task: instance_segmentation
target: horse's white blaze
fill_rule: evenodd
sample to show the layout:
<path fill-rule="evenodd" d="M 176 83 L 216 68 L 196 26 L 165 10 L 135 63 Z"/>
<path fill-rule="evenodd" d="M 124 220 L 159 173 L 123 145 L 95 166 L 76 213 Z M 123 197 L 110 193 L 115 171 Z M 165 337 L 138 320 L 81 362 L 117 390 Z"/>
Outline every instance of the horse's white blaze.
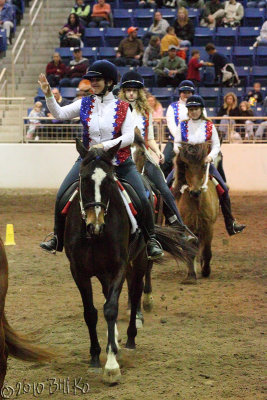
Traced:
<path fill-rule="evenodd" d="M 93 174 L 92 175 L 92 179 L 94 180 L 95 184 L 95 202 L 101 202 L 101 195 L 100 188 L 103 180 L 106 176 L 106 173 L 100 168 L 96 168 Z M 96 234 L 100 228 L 98 222 L 98 217 L 101 210 L 101 208 L 100 206 L 96 206 L 95 208 L 96 218 L 96 223 L 95 228 Z"/>
<path fill-rule="evenodd" d="M 105 369 L 112 370 L 119 369 L 119 365 L 116 359 L 116 355 L 112 352 L 111 347 L 111 345 L 109 345 L 109 348 L 107 357 L 107 361 L 105 365 Z"/>

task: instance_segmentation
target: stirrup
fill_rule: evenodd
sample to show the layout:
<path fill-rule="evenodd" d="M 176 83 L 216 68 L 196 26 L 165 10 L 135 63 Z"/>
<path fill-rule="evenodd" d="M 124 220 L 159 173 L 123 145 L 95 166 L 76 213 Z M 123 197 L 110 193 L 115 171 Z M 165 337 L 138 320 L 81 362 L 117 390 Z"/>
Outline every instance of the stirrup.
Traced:
<path fill-rule="evenodd" d="M 50 232 L 44 239 L 43 242 L 41 242 L 40 246 L 42 250 L 50 254 L 56 255 L 57 250 L 58 246 L 58 239 L 56 235 L 55 236 L 54 232 Z M 46 249 L 41 246 L 41 244 L 47 241 L 47 240 L 51 235 L 51 239 L 50 239 L 51 241 L 53 237 L 56 237 L 57 242 L 56 245 L 56 249 L 52 250 L 51 251 Z"/>
<path fill-rule="evenodd" d="M 146 255 L 149 260 L 155 260 L 160 258 L 164 256 L 164 254 L 162 246 L 160 242 L 155 238 L 152 238 L 147 241 L 150 241 L 156 243 L 161 250 L 163 252 L 157 256 L 149 256 L 147 250 L 147 244 L 146 247 Z"/>
<path fill-rule="evenodd" d="M 235 219 L 233 222 L 233 230 L 234 234 L 237 234 L 242 232 L 246 227 L 247 226 L 243 224 L 239 224 L 237 222 Z M 239 230 L 236 230 L 235 224 L 237 224 L 239 225 Z"/>

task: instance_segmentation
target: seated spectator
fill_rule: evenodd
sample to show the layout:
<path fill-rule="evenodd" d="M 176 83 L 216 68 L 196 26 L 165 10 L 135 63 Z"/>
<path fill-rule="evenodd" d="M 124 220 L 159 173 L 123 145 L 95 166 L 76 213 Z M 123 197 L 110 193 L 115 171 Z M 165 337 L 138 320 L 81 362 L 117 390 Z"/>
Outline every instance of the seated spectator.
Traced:
<path fill-rule="evenodd" d="M 43 104 L 39 101 L 37 101 L 34 105 L 33 109 L 30 111 L 29 116 L 29 127 L 27 131 L 26 139 L 30 140 L 34 138 L 35 142 L 39 140 L 39 136 L 34 134 L 37 132 L 36 131 L 36 127 L 41 125 L 41 123 L 40 119 L 35 119 L 37 118 L 41 118 L 45 116 L 43 108 Z"/>
<path fill-rule="evenodd" d="M 200 56 L 200 52 L 197 50 L 192 50 L 192 54 L 191 52 L 192 57 L 189 61 L 188 65 L 188 69 L 186 79 L 191 81 L 197 86 L 199 85 L 201 80 L 200 75 L 199 69 L 202 68 L 203 65 L 207 65 L 209 64 L 208 62 L 200 61 L 199 62 Z"/>
<path fill-rule="evenodd" d="M 205 3 L 203 10 L 203 14 L 202 15 L 203 17 L 200 22 L 200 26 L 205 27 L 213 28 L 221 24 L 222 19 L 225 15 L 223 3 L 219 0 L 210 0 Z"/>
<path fill-rule="evenodd" d="M 177 17 L 174 23 L 174 27 L 176 36 L 180 39 L 181 39 L 180 46 L 189 46 L 193 44 L 195 30 L 194 25 L 188 16 L 188 12 L 186 8 L 182 7 L 180 8 L 179 8 L 177 13 Z"/>
<path fill-rule="evenodd" d="M 76 0 L 76 3 L 74 7 L 72 8 L 71 13 L 72 13 L 76 14 L 79 18 L 80 22 L 86 27 L 89 20 L 90 10 L 90 6 L 89 4 L 85 4 L 83 0 Z"/>
<path fill-rule="evenodd" d="M 160 38 L 157 36 L 152 36 L 150 40 L 149 45 L 145 50 L 143 58 L 143 65 L 146 66 L 153 67 L 157 65 L 159 60 L 161 59 L 160 50 Z"/>
<path fill-rule="evenodd" d="M 244 127 L 237 127 L 236 131 L 240 133 L 246 132 L 245 133 L 245 139 L 252 139 L 253 137 L 253 129 L 254 125 L 252 120 L 236 120 L 236 124 L 243 124 L 246 126 Z M 254 114 L 250 107 L 250 104 L 246 101 L 242 101 L 239 106 L 239 116 L 243 117 L 247 117 L 247 116 L 251 117 L 255 115 Z"/>
<path fill-rule="evenodd" d="M 72 102 L 62 97 L 60 93 L 58 88 L 52 88 L 51 90 L 57 103 L 62 107 L 71 103 Z M 70 122 L 68 121 L 58 120 L 54 119 L 53 115 L 50 112 L 47 106 L 45 106 L 45 110 L 44 112 L 46 117 L 48 117 L 52 119 L 52 120 L 47 122 L 50 124 L 52 123 L 57 124 L 64 124 Z"/>
<path fill-rule="evenodd" d="M 236 71 L 233 63 L 230 63 L 227 57 L 221 53 L 218 53 L 213 43 L 208 43 L 205 48 L 206 51 L 209 55 L 209 61 L 206 65 L 210 66 L 214 66 L 215 72 L 215 83 L 218 82 L 225 86 L 233 86 L 239 84 L 240 82 L 239 78 Z"/>
<path fill-rule="evenodd" d="M 169 26 L 169 25 L 168 21 L 162 18 L 162 15 L 160 11 L 156 11 L 154 15 L 154 19 L 153 23 L 149 28 L 148 33 L 147 31 L 143 38 L 143 41 L 145 45 L 147 44 L 146 40 L 150 38 L 152 36 L 159 36 L 161 39 L 166 33 L 167 29 Z"/>
<path fill-rule="evenodd" d="M 262 104 L 263 102 L 263 95 L 261 91 L 261 83 L 257 82 L 255 82 L 253 86 L 253 89 L 249 91 L 245 97 L 245 101 L 250 102 L 248 103 L 252 106 L 258 106 Z"/>
<path fill-rule="evenodd" d="M 260 123 L 255 133 L 255 138 L 259 140 L 261 140 L 265 137 L 266 139 L 267 135 L 267 120 L 263 121 L 265 122 Z M 264 111 L 263 116 L 267 116 L 267 110 L 265 107 Z M 267 100 L 267 97 L 266 98 Z"/>
<path fill-rule="evenodd" d="M 223 104 L 220 108 L 218 113 L 217 116 L 222 117 L 227 116 L 231 117 L 235 117 L 239 116 L 240 112 L 238 107 L 238 103 L 236 95 L 232 92 L 230 92 L 225 95 L 223 100 Z M 232 128 L 236 121 L 232 120 L 221 119 L 220 124 L 219 130 L 220 132 L 223 136 L 223 138 L 225 138 L 227 134 L 229 128 L 231 133 Z"/>
<path fill-rule="evenodd" d="M 244 16 L 244 10 L 243 5 L 235 0 L 229 0 L 224 3 L 224 12 L 225 12 L 224 16 L 222 20 L 222 24 L 226 27 L 235 27 L 240 25 L 242 20 Z"/>
<path fill-rule="evenodd" d="M 177 8 L 184 7 L 184 8 L 188 8 L 203 9 L 204 5 L 204 0 L 177 0 Z"/>
<path fill-rule="evenodd" d="M 66 77 L 60 80 L 59 85 L 61 87 L 78 87 L 79 84 L 83 76 L 84 76 L 89 65 L 88 59 L 84 58 L 82 55 L 82 50 L 79 48 L 74 48 L 73 54 L 74 58 L 74 59 L 70 61 L 69 65 L 66 69 Z"/>
<path fill-rule="evenodd" d="M 168 53 L 169 46 L 173 45 L 177 47 L 178 48 L 179 46 L 181 41 L 179 39 L 176 35 L 175 32 L 174 27 L 169 26 L 167 29 L 166 34 L 161 40 L 161 54 L 162 56 L 166 56 Z"/>
<path fill-rule="evenodd" d="M 155 1 L 153 0 L 140 0 L 138 3 L 138 7 L 143 8 L 155 8 L 157 5 Z"/>
<path fill-rule="evenodd" d="M 185 75 L 187 67 L 185 61 L 180 57 L 176 55 L 177 50 L 177 46 L 171 45 L 168 50 L 168 56 L 162 58 L 158 65 L 156 66 L 155 71 L 157 75 L 157 81 L 159 87 L 164 87 L 169 85 L 173 87 L 177 87 L 181 81 L 185 79 Z"/>
<path fill-rule="evenodd" d="M 148 98 L 147 96 L 148 102 L 153 111 L 152 110 L 152 115 L 153 119 L 155 119 L 163 117 L 163 108 L 161 104 L 157 99 L 156 97 L 150 94 L 149 93 Z"/>
<path fill-rule="evenodd" d="M 257 38 L 255 43 L 254 43 L 253 47 L 256 47 L 260 45 L 267 45 L 267 19 L 263 24 L 261 28 L 260 34 Z"/>
<path fill-rule="evenodd" d="M 110 4 L 106 3 L 105 0 L 98 0 L 98 4 L 94 4 L 90 23 L 87 25 L 90 27 L 103 27 L 103 28 L 111 26 L 112 18 L 111 8 Z"/>
<path fill-rule="evenodd" d="M 137 38 L 137 32 L 138 28 L 133 26 L 128 28 L 127 32 L 129 37 L 123 39 L 120 43 L 116 55 L 116 60 L 114 60 L 114 64 L 118 66 L 127 66 L 125 65 L 137 66 L 141 64 L 142 56 L 143 58 L 144 48 L 142 40 Z"/>
<path fill-rule="evenodd" d="M 51 87 L 55 87 L 58 86 L 59 82 L 62 78 L 64 78 L 66 71 L 66 67 L 64 63 L 62 61 L 59 53 L 55 52 L 53 56 L 53 60 L 47 64 L 46 71 L 46 76 L 49 83 Z"/>
<path fill-rule="evenodd" d="M 61 28 L 59 32 L 60 38 L 60 46 L 63 47 L 75 47 L 77 46 L 82 47 L 83 45 L 82 41 L 82 37 L 84 33 L 84 28 L 82 24 L 80 22 L 79 18 L 75 13 L 71 13 L 68 18 L 68 22 Z"/>
<path fill-rule="evenodd" d="M 9 4 L 5 1 L 7 0 L 0 0 L 0 28 L 2 28 L 6 30 L 7 44 L 10 44 L 10 36 L 11 30 L 14 26 L 13 15 L 13 10 L 12 5 Z"/>

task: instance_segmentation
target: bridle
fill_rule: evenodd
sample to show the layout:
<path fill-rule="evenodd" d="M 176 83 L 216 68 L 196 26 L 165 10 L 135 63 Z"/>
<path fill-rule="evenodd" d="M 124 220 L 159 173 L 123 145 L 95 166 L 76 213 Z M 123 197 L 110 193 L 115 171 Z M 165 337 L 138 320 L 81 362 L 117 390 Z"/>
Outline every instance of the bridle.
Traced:
<path fill-rule="evenodd" d="M 86 220 L 86 214 L 85 210 L 89 208 L 97 207 L 101 207 L 104 211 L 104 216 L 107 214 L 110 202 L 110 200 L 109 198 L 107 203 L 108 204 L 106 204 L 102 202 L 89 202 L 85 204 L 83 204 L 81 189 L 81 175 L 79 175 L 79 200 L 81 212 L 82 219 L 85 220 Z"/>
<path fill-rule="evenodd" d="M 205 179 L 203 184 L 200 189 L 200 191 L 206 192 L 208 188 L 209 172 L 210 167 L 210 163 L 209 161 L 206 165 Z M 190 187 L 187 185 L 183 185 L 180 190 L 181 193 L 183 194 L 185 190 L 186 190 Z"/>

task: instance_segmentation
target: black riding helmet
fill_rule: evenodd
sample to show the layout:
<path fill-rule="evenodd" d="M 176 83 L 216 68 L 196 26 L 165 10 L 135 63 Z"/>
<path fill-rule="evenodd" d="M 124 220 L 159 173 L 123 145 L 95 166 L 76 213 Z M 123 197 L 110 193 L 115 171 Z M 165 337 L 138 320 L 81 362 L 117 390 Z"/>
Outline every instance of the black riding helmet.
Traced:
<path fill-rule="evenodd" d="M 186 106 L 187 108 L 192 107 L 199 107 L 204 108 L 205 106 L 204 101 L 202 97 L 198 95 L 193 95 L 189 97 L 186 102 Z"/>
<path fill-rule="evenodd" d="M 93 63 L 89 68 L 86 73 L 83 77 L 83 79 L 87 79 L 90 80 L 91 78 L 95 78 L 99 77 L 104 79 L 106 83 L 105 87 L 102 93 L 98 94 L 101 96 L 108 90 L 108 91 L 112 91 L 113 86 L 117 84 L 118 80 L 118 76 L 117 69 L 114 64 L 107 60 L 98 60 Z M 109 80 L 113 81 L 113 84 L 108 86 L 107 83 Z"/>
<path fill-rule="evenodd" d="M 144 88 L 144 80 L 143 78 L 138 72 L 134 71 L 128 71 L 122 76 L 120 84 L 120 88 L 135 88 L 139 89 Z"/>
<path fill-rule="evenodd" d="M 195 92 L 195 87 L 193 82 L 189 80 L 184 80 L 181 82 L 180 83 L 178 87 L 179 95 L 181 92 L 190 91 L 193 95 Z"/>

